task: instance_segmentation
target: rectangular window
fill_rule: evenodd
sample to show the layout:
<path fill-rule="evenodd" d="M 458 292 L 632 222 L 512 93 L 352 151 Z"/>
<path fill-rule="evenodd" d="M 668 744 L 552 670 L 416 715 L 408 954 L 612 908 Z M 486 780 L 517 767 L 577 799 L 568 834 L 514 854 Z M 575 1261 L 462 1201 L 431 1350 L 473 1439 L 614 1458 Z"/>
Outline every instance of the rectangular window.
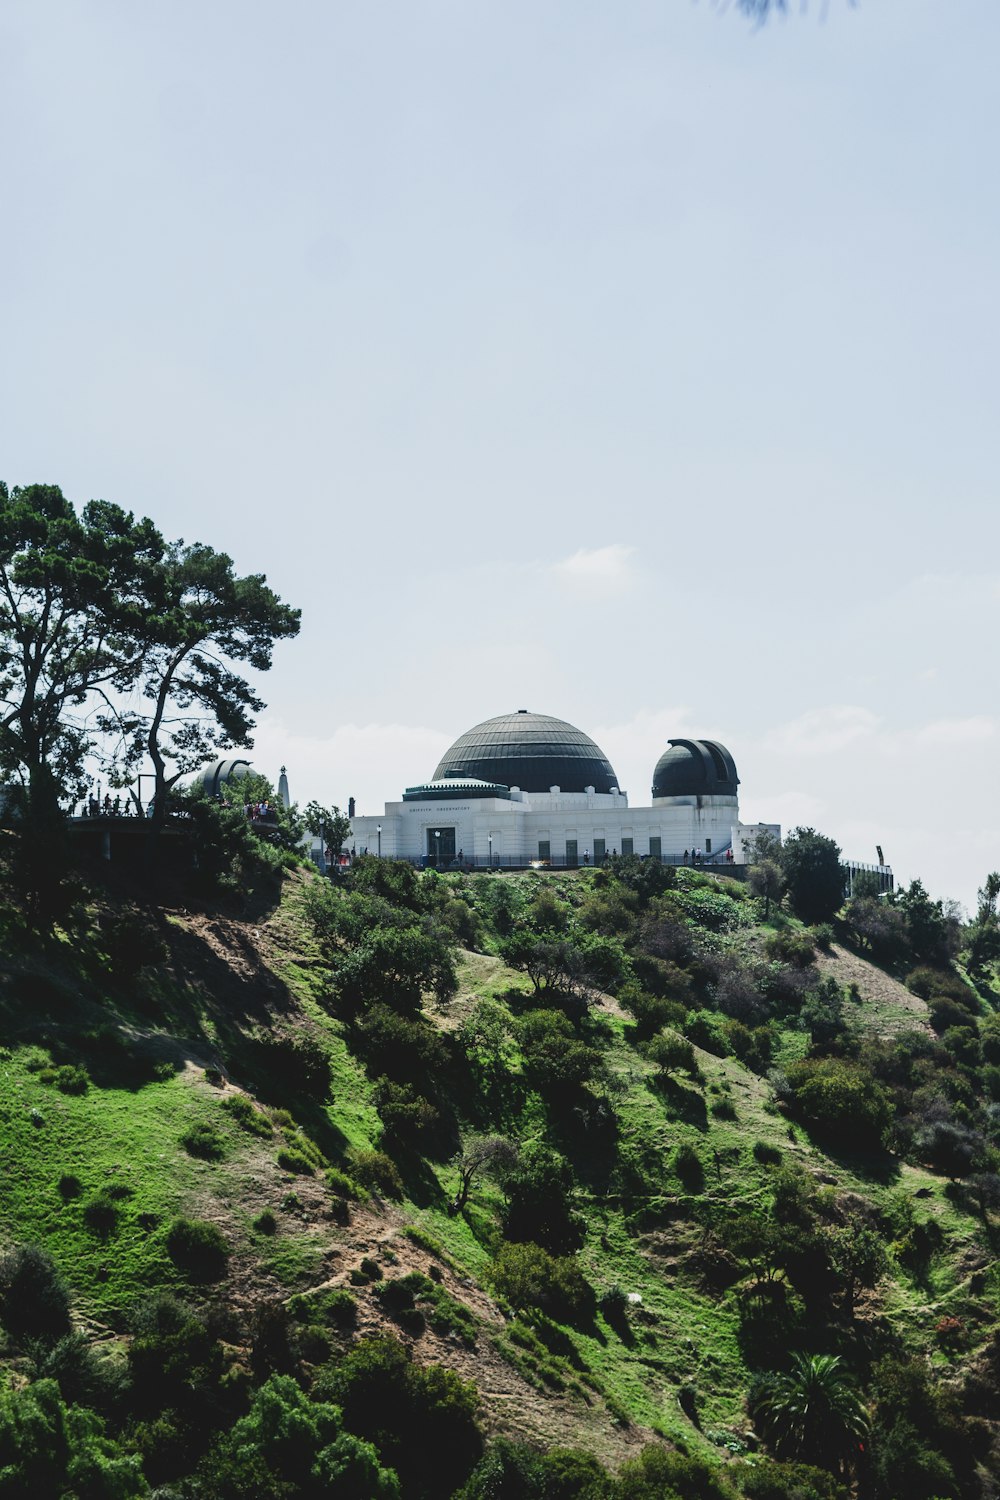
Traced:
<path fill-rule="evenodd" d="M 578 841 L 575 839 L 567 839 L 566 844 L 566 863 L 567 867 L 576 867 L 578 864 Z"/>
<path fill-rule="evenodd" d="M 650 857 L 659 860 L 662 856 L 662 847 L 661 836 L 651 835 L 649 839 L 649 851 Z"/>
<path fill-rule="evenodd" d="M 709 855 L 712 851 L 711 838 L 706 838 L 705 843 L 705 852 Z"/>
<path fill-rule="evenodd" d="M 606 854 L 606 844 L 604 838 L 595 838 L 593 852 L 595 865 L 599 865 L 603 864 Z"/>
<path fill-rule="evenodd" d="M 632 855 L 634 852 L 634 841 L 632 837 L 623 837 L 622 842 L 622 855 Z"/>
<path fill-rule="evenodd" d="M 542 861 L 550 862 L 551 854 L 550 840 L 539 840 L 538 845 L 538 859 Z"/>

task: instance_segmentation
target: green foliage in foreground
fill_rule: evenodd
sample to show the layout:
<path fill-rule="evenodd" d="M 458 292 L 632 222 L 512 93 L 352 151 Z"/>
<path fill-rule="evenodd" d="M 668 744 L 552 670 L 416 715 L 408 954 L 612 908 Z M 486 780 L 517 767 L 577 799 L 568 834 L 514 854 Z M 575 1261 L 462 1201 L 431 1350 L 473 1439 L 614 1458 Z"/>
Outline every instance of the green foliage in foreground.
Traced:
<path fill-rule="evenodd" d="M 0 1311 L 12 1384 L 2 1431 L 12 1484 L 58 1495 L 275 1496 L 551 1496 L 663 1500 L 896 1495 L 978 1497 L 980 1469 L 994 1463 L 1000 1347 L 991 1254 L 1000 1208 L 1000 1026 L 958 970 L 925 961 L 911 968 L 890 1041 L 838 979 L 830 933 L 805 929 L 733 881 L 631 861 L 562 876 L 424 875 L 390 861 L 365 860 L 338 886 L 294 877 L 262 925 L 273 959 L 246 978 L 212 960 L 205 985 L 177 965 L 193 939 L 183 920 L 151 924 L 166 953 L 160 967 L 90 960 L 87 933 L 45 954 L 53 982 L 30 1011 L 7 1004 L 18 1037 L 0 1069 L 0 1101 L 17 1172 L 2 1209 L 9 1250 L 0 1261 Z M 558 1403 L 583 1445 L 539 1452 L 512 1437 L 486 1443 L 483 1396 L 448 1364 L 461 1356 L 464 1370 L 505 1369 L 519 1402 Z M 933 944 L 937 918 L 910 889 L 903 928 Z M 198 1067 L 166 1061 L 166 1040 L 198 1035 Z M 615 1474 L 616 1428 L 646 1439 Z M 111 1336 L 106 1348 L 82 1333 L 81 1314 L 99 1319 Z M 240 928 L 239 963 L 254 950 Z"/>

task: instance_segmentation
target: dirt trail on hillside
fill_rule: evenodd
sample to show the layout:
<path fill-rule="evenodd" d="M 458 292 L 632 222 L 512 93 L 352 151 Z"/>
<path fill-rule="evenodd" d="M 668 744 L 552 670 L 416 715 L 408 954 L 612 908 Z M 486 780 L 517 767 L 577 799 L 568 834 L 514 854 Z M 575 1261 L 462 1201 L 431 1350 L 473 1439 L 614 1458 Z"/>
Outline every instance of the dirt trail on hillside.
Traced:
<path fill-rule="evenodd" d="M 821 973 L 831 975 L 843 986 L 856 985 L 863 1001 L 863 1013 L 860 1019 L 864 1028 L 884 1037 L 891 1037 L 903 1031 L 918 1028 L 929 1029 L 928 1008 L 925 1002 L 879 968 L 835 943 L 830 953 L 817 955 L 816 966 Z"/>

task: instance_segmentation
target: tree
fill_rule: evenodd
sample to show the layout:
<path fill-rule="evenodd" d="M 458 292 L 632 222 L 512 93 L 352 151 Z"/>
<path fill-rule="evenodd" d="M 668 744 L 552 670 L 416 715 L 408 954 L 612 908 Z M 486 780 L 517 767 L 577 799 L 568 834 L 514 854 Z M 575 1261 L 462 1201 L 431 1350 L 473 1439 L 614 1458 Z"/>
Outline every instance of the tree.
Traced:
<path fill-rule="evenodd" d="M 458 1163 L 460 1181 L 458 1190 L 448 1207 L 449 1215 L 455 1215 L 461 1211 L 468 1199 L 474 1177 L 478 1174 L 509 1170 L 516 1166 L 519 1156 L 519 1145 L 502 1135 L 472 1136 L 466 1143 Z"/>
<path fill-rule="evenodd" d="M 991 872 L 977 894 L 977 910 L 974 922 L 970 925 L 968 937 L 968 968 L 972 973 L 981 974 L 989 963 L 1000 957 L 1000 923 L 997 916 L 997 901 L 1000 896 L 1000 872 Z"/>
<path fill-rule="evenodd" d="M 184 772 L 195 769 L 219 749 L 251 747 L 254 717 L 265 705 L 233 662 L 262 673 L 271 667 L 274 642 L 297 635 L 301 612 L 283 603 L 260 575 L 237 576 L 232 558 L 203 544 L 186 545 L 181 541 L 171 545 L 148 581 L 148 615 L 145 622 L 141 693 L 151 706 L 147 712 L 134 707 L 109 715 L 104 726 L 118 725 L 125 739 L 125 764 L 132 767 L 148 752 L 154 771 L 154 831 L 163 823 L 168 792 Z"/>
<path fill-rule="evenodd" d="M 646 1056 L 658 1070 L 658 1077 L 661 1082 L 667 1080 L 674 1072 L 685 1072 L 696 1083 L 704 1082 L 691 1042 L 671 1029 L 664 1029 L 650 1041 L 646 1049 Z"/>
<path fill-rule="evenodd" d="M 779 864 L 771 859 L 766 859 L 751 866 L 748 873 L 748 883 L 755 896 L 764 900 L 765 904 L 764 919 L 768 920 L 772 901 L 779 902 L 785 888 L 785 879 Z"/>
<path fill-rule="evenodd" d="M 58 847 L 63 832 L 59 801 L 67 785 L 79 780 L 83 758 L 91 742 L 87 717 L 97 693 L 128 690 L 140 669 L 144 587 L 162 556 L 163 540 L 153 525 L 103 501 L 91 502 L 79 516 L 57 486 L 35 485 L 10 490 L 0 482 L 0 772 L 9 783 L 7 811 L 20 835 L 15 848 L 15 876 L 33 917 L 48 920 L 52 915 L 63 866 Z"/>
<path fill-rule="evenodd" d="M 328 847 L 332 852 L 334 859 L 338 856 L 351 831 L 351 821 L 335 804 L 327 809 L 314 800 L 308 803 L 302 816 L 304 825 L 308 833 L 319 839 L 325 851 Z"/>
<path fill-rule="evenodd" d="M 818 833 L 812 828 L 799 827 L 794 830 L 782 847 L 781 863 L 787 886 L 789 899 L 795 914 L 810 925 L 830 920 L 842 905 L 845 885 L 840 848 L 834 840 Z"/>
<path fill-rule="evenodd" d="M 152 524 L 103 501 L 89 503 L 79 517 L 57 486 L 35 485 L 10 490 L 0 482 L 0 764 L 24 783 L 31 797 L 49 796 L 69 777 L 77 774 L 89 737 L 84 723 L 73 716 L 99 688 L 127 689 L 139 668 L 144 591 L 162 558 L 163 539 Z"/>
<path fill-rule="evenodd" d="M 920 880 L 914 879 L 909 887 L 899 893 L 898 901 L 905 918 L 910 948 L 913 956 L 918 962 L 944 967 L 948 964 L 956 948 L 957 930 L 956 925 L 945 912 L 941 901 L 933 901 Z"/>
<path fill-rule="evenodd" d="M 778 1456 L 818 1463 L 836 1472 L 846 1471 L 870 1427 L 864 1405 L 839 1355 L 794 1355 L 790 1371 L 764 1378 L 752 1399 L 753 1417 Z"/>

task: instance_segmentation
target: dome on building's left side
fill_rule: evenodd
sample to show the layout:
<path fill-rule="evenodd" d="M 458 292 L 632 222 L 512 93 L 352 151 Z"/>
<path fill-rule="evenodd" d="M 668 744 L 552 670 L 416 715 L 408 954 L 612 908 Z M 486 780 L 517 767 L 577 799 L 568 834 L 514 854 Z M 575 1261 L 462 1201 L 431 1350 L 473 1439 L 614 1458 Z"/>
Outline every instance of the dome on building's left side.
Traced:
<path fill-rule="evenodd" d="M 606 756 L 589 736 L 565 721 L 547 715 L 521 710 L 484 721 L 460 736 L 441 759 L 431 780 L 469 778 L 535 793 L 547 792 L 555 785 L 563 792 L 583 792 L 588 787 L 605 794 L 618 787 L 618 778 Z"/>

